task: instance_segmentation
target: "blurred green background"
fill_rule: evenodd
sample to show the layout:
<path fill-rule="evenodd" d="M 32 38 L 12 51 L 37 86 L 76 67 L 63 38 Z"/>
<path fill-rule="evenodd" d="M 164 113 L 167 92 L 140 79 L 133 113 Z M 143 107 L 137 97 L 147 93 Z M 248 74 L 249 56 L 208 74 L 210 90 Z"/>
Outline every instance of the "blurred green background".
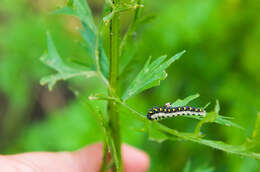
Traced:
<path fill-rule="evenodd" d="M 188 52 L 167 70 L 168 77 L 160 86 L 149 90 L 131 99 L 128 103 L 137 110 L 145 114 L 148 109 L 155 105 L 162 105 L 167 102 L 171 102 L 195 93 L 200 93 L 200 98 L 193 103 L 198 106 L 203 106 L 210 101 L 212 107 L 217 98 L 220 102 L 222 115 L 235 117 L 234 121 L 244 127 L 244 131 L 237 129 L 210 124 L 202 127 L 208 138 L 222 140 L 230 144 L 242 144 L 246 137 L 250 137 L 257 114 L 260 110 L 260 59 L 259 55 L 260 45 L 260 17 L 259 13 L 260 5 L 259 0 L 244 1 L 240 0 L 162 0 L 145 0 L 144 14 L 152 14 L 156 18 L 140 28 L 136 34 L 135 46 L 139 48 L 134 54 L 134 58 L 126 71 L 134 75 L 139 71 L 146 59 L 150 56 L 155 58 L 164 54 L 172 55 L 184 49 Z M 78 78 L 58 83 L 53 91 L 49 92 L 47 88 L 39 85 L 40 78 L 53 72 L 38 60 L 46 48 L 45 34 L 47 30 L 51 33 L 58 50 L 62 57 L 85 60 L 85 52 L 79 43 L 82 39 L 77 31 L 80 26 L 79 21 L 73 17 L 58 15 L 51 15 L 50 12 L 65 3 L 63 0 L 1 0 L 0 5 L 0 153 L 18 153 L 28 151 L 52 151 L 75 150 L 87 144 L 102 140 L 102 132 L 91 112 L 76 98 L 71 90 L 76 88 L 86 97 L 92 93 L 105 91 L 99 80 L 94 78 L 90 79 Z M 147 152 L 151 158 L 151 166 L 150 171 L 182 171 L 189 160 L 194 170 L 207 171 L 260 171 L 260 165 L 258 161 L 229 154 L 190 142 L 166 141 L 161 144 L 148 140 L 147 134 L 136 131 L 139 125 L 135 120 L 131 120 L 122 114 L 121 122 L 123 141 L 135 146 Z M 181 131 L 192 131 L 197 122 L 196 120 L 176 118 L 163 122 Z M 88 0 L 93 13 L 97 19 L 102 11 L 103 0 Z M 122 15 L 122 25 L 123 31 L 131 20 L 127 15 Z"/>

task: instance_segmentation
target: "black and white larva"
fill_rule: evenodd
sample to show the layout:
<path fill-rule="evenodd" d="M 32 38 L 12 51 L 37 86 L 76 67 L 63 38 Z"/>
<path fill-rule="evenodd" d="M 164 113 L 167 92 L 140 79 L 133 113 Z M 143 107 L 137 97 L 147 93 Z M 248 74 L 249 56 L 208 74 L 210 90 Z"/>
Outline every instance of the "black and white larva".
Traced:
<path fill-rule="evenodd" d="M 197 108 L 189 106 L 185 106 L 171 107 L 170 103 L 168 103 L 164 105 L 166 106 L 160 107 L 154 107 L 149 110 L 147 114 L 147 118 L 150 120 L 161 120 L 159 119 L 174 117 L 184 115 L 192 115 L 201 116 L 205 116 L 206 114 L 205 110 L 201 108 Z"/>

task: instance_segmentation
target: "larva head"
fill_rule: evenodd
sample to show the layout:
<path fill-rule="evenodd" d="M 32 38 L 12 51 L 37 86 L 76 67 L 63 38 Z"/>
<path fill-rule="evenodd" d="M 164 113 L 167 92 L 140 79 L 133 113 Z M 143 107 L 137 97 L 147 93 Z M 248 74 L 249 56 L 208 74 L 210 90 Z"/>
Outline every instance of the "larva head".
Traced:
<path fill-rule="evenodd" d="M 147 114 L 147 118 L 150 120 L 152 120 L 151 116 L 153 115 L 153 111 L 150 109 Z"/>
<path fill-rule="evenodd" d="M 147 114 L 147 118 L 150 120 L 153 120 L 152 115 L 156 113 L 159 113 L 160 109 L 161 108 L 155 107 L 150 109 L 149 109 Z"/>

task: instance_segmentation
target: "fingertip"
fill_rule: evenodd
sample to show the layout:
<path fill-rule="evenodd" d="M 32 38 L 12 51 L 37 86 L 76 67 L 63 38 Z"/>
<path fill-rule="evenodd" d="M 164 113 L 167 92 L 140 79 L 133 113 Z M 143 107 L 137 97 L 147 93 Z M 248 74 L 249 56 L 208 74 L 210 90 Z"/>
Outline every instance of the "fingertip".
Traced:
<path fill-rule="evenodd" d="M 75 152 L 62 152 L 58 153 L 38 152 L 22 154 L 17 155 L 9 156 L 10 161 L 18 163 L 17 168 L 19 164 L 24 165 L 29 168 L 34 169 L 40 168 L 46 171 L 89 171 L 93 172 L 95 171 L 99 171 L 102 163 L 103 145 L 102 143 L 95 143 L 97 144 L 90 145 L 82 149 Z M 146 153 L 140 150 L 125 144 L 122 147 L 122 154 L 124 166 L 124 170 L 127 172 L 144 172 L 148 170 L 149 166 L 149 158 Z"/>
<path fill-rule="evenodd" d="M 124 144 L 122 147 L 122 151 L 124 166 L 124 170 L 127 172 L 144 172 L 148 170 L 149 168 L 150 163 L 149 156 L 144 152 L 138 149 L 128 145 Z"/>
<path fill-rule="evenodd" d="M 90 145 L 86 147 L 75 152 L 72 152 L 72 154 L 75 160 L 75 162 L 77 162 L 80 169 L 86 169 L 89 171 L 99 171 L 102 163 L 103 145 L 102 143 L 97 143 Z"/>

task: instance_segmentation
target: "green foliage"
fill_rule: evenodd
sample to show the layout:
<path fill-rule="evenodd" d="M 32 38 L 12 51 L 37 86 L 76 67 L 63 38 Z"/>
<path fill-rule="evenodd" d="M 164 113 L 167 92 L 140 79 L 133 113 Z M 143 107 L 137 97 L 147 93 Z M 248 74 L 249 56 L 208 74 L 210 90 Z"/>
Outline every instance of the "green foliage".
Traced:
<path fill-rule="evenodd" d="M 236 154 L 253 158 L 260 160 L 260 154 L 258 153 L 252 152 L 247 149 L 245 145 L 237 146 L 230 145 L 220 141 L 210 140 L 200 138 L 199 133 L 198 133 L 202 125 L 207 122 L 213 122 L 217 119 L 216 116 L 218 113 L 220 109 L 218 101 L 217 102 L 214 111 L 207 113 L 207 116 L 200 121 L 197 126 L 195 130 L 195 133 L 188 133 L 180 132 L 176 130 L 169 128 L 159 123 L 155 122 L 151 122 L 145 121 L 144 123 L 150 135 L 150 139 L 154 140 L 160 143 L 161 142 L 167 140 L 165 139 L 175 140 L 176 137 L 181 139 L 182 140 L 186 140 L 190 141 L 204 145 L 220 150 L 224 151 L 228 153 Z M 197 93 L 196 95 L 190 96 L 186 98 L 183 100 L 178 100 L 172 104 L 176 105 L 182 105 L 184 106 L 192 100 L 198 97 Z M 118 101 L 120 100 L 114 100 L 116 101 L 126 108 L 128 108 L 131 112 L 140 116 L 139 118 L 135 118 L 139 120 L 142 119 L 141 121 L 144 121 L 142 117 L 145 116 L 140 113 L 133 110 L 123 102 Z M 104 100 L 107 98 L 98 96 L 93 99 L 99 99 Z"/>
<path fill-rule="evenodd" d="M 251 157 L 260 160 L 260 155 L 256 153 L 249 151 L 243 146 L 235 146 L 219 141 L 204 139 L 200 138 L 200 131 L 203 124 L 214 122 L 228 126 L 239 126 L 230 121 L 219 116 L 219 112 L 220 108 L 218 100 L 213 112 L 208 112 L 205 118 L 198 118 L 202 120 L 197 125 L 195 129 L 195 133 L 184 133 L 167 127 L 159 123 L 145 122 L 144 124 L 146 129 L 150 136 L 150 139 L 160 142 L 177 137 L 183 140 L 191 141 L 230 153 Z M 151 63 L 151 56 L 142 69 L 124 92 L 122 99 L 122 103 L 120 99 L 114 97 L 98 96 L 94 96 L 89 99 L 101 99 L 106 100 L 109 102 L 116 102 L 126 108 L 131 109 L 123 102 L 132 97 L 152 87 L 160 85 L 160 81 L 165 79 L 167 75 L 165 71 L 171 64 L 180 58 L 185 51 L 183 51 L 166 60 L 166 56 L 162 56 Z M 59 72 L 56 76 L 49 77 L 42 80 L 42 83 L 49 83 L 50 88 L 54 85 L 56 81 L 61 79 L 65 80 L 74 76 L 81 75 L 85 75 L 90 76 L 94 75 L 95 71 L 82 71 L 66 66 L 58 54 L 49 35 L 47 36 L 48 48 L 48 55 L 43 56 L 42 61 Z M 93 37 L 93 33 L 99 33 L 100 31 L 95 30 L 93 19 L 87 4 L 83 3 L 80 1 L 75 0 L 73 8 L 74 12 L 73 14 L 79 18 L 83 24 L 86 23 L 85 32 L 81 32 L 86 41 L 89 46 L 88 52 L 93 52 L 89 54 L 93 57 L 96 55 L 95 51 L 99 51 L 99 40 L 102 38 Z M 110 146 L 113 151 L 114 159 L 119 171 L 120 171 L 120 157 L 116 156 L 117 145 L 109 127 L 104 127 L 105 135 L 107 137 L 106 142 Z M 184 106 L 194 99 L 198 98 L 198 94 L 187 97 L 183 100 L 178 99 L 176 102 L 172 103 L 172 106 Z M 115 8 L 113 11 L 102 19 L 106 22 L 112 22 L 111 27 L 116 27 L 112 21 L 117 19 L 114 13 L 118 13 Z M 72 9 L 68 10 L 69 6 L 55 13 L 58 13 L 72 14 Z M 137 114 L 141 117 L 135 119 L 142 119 L 143 122 L 143 115 L 142 115 L 134 110 L 131 111 Z M 108 126 L 104 120 L 99 120 L 102 126 Z M 111 44 L 115 43 L 112 35 L 112 40 Z M 111 65 L 110 68 L 116 68 L 116 66 Z M 112 44 L 112 53 L 115 53 Z M 99 61 L 96 61 L 96 65 L 99 66 Z M 109 58 L 117 58 L 112 56 Z M 96 57 L 99 58 L 99 53 Z M 113 75 L 109 76 L 113 78 Z"/>
<path fill-rule="evenodd" d="M 100 39 L 99 41 L 99 32 L 96 27 L 93 19 L 92 14 L 88 5 L 85 0 L 76 0 L 72 1 L 69 1 L 65 7 L 59 9 L 54 11 L 53 14 L 59 14 L 72 15 L 78 17 L 82 23 L 83 27 L 84 28 L 79 30 L 79 31 L 86 43 L 82 43 L 83 47 L 87 50 L 87 53 L 91 59 L 91 60 L 94 65 L 94 67 L 92 64 L 91 68 L 100 68 L 100 69 L 104 76 L 108 77 L 109 64 L 108 61 L 107 57 L 103 48 L 102 40 Z M 110 9 L 106 7 L 106 3 L 104 6 L 104 15 L 108 9 L 109 10 Z M 99 54 L 97 56 L 97 50 Z"/>
<path fill-rule="evenodd" d="M 159 85 L 161 80 L 164 80 L 167 76 L 165 69 L 169 67 L 174 61 L 179 59 L 185 52 L 186 51 L 182 51 L 169 59 L 166 62 L 165 60 L 167 56 L 162 56 L 160 57 L 152 63 L 150 65 L 151 57 L 149 58 L 143 68 L 137 76 L 132 82 L 126 90 L 122 97 L 124 101 L 133 96 L 143 91 L 152 87 L 157 86 Z"/>
<path fill-rule="evenodd" d="M 96 74 L 95 71 L 92 71 L 86 68 L 87 69 L 80 69 L 80 67 L 72 67 L 68 65 L 66 65 L 58 53 L 56 49 L 49 33 L 47 33 L 47 37 L 48 53 L 44 54 L 41 58 L 41 61 L 45 64 L 57 71 L 58 73 L 54 75 L 49 76 L 42 78 L 41 83 L 43 85 L 48 84 L 49 89 L 52 90 L 53 87 L 57 81 L 62 80 L 66 80 L 73 77 L 78 76 L 92 77 L 93 76 Z"/>
<path fill-rule="evenodd" d="M 84 0 L 71 0 L 73 1 L 68 1 L 67 6 L 66 6 L 63 8 L 57 10 L 52 13 L 57 14 L 63 14 L 72 15 L 78 17 L 81 21 L 82 22 L 86 24 L 91 30 L 95 32 L 96 30 L 96 29 L 92 15 L 91 11 L 86 1 Z"/>
<path fill-rule="evenodd" d="M 64 17 L 64 15 L 46 15 L 46 11 L 55 8 L 57 2 L 40 0 L 40 4 L 29 1 L 10 1 L 4 0 L 0 8 L 1 60 L 0 67 L 0 113 L 1 122 L 0 139 L 8 145 L 1 150 L 14 153 L 25 151 L 55 151 L 74 150 L 91 143 L 103 140 L 108 149 L 112 152 L 114 162 L 119 166 L 116 148 L 108 123 L 110 118 L 105 110 L 108 102 L 116 102 L 120 117 L 122 137 L 123 141 L 145 150 L 151 157 L 151 171 L 181 171 L 186 164 L 185 171 L 259 171 L 259 133 L 260 119 L 259 114 L 260 100 L 258 68 L 260 63 L 256 51 L 259 47 L 259 20 L 257 8 L 260 4 L 255 1 L 242 2 L 238 1 L 219 1 L 212 0 L 205 2 L 200 0 L 195 3 L 191 0 L 162 2 L 154 0 L 145 2 L 145 8 L 142 0 L 128 0 L 115 7 L 110 0 L 106 0 L 103 15 L 99 14 L 102 1 L 68 0 L 66 6 L 55 10 L 52 14 L 66 14 L 74 17 Z M 120 14 L 123 37 L 120 41 L 119 79 L 120 83 L 119 88 L 121 94 L 107 96 L 107 92 L 112 90 L 109 84 L 109 24 L 115 16 Z M 158 122 L 152 122 L 146 119 L 146 110 L 155 105 L 171 101 L 173 106 L 183 106 L 187 104 L 200 107 L 210 101 L 214 103 L 217 98 L 221 104 L 203 106 L 207 112 L 207 117 L 188 116 L 172 118 Z M 53 93 L 46 93 L 45 88 L 38 85 L 39 78 L 48 73 L 54 73 L 41 79 L 41 83 L 52 88 L 57 81 L 70 79 L 68 82 L 69 88 L 77 90 L 80 96 L 75 99 L 65 95 L 65 106 L 58 106 L 53 109 L 45 108 L 43 99 L 53 100 L 47 94 L 55 95 L 63 89 L 67 91 L 67 82 L 56 87 Z M 44 47 L 44 33 L 49 29 L 53 39 L 47 33 L 47 50 L 41 59 L 49 68 L 45 68 L 36 57 L 40 56 Z M 189 54 L 180 60 L 172 54 L 185 48 Z M 97 76 L 87 80 L 74 76 Z M 158 58 L 153 61 L 146 58 L 152 55 Z M 165 69 L 169 75 L 166 81 L 160 83 L 166 76 Z M 169 59 L 160 54 L 170 54 Z M 198 94 L 190 95 L 195 92 L 201 92 L 201 98 Z M 19 137 L 11 133 L 21 133 Z M 183 101 L 178 97 L 186 97 Z M 186 163 L 187 158 L 193 160 Z M 140 62 L 146 61 L 145 66 Z M 85 100 L 88 96 L 92 100 Z M 35 118 L 39 121 L 30 121 Z M 210 166 L 205 166 L 205 161 Z"/>
<path fill-rule="evenodd" d="M 186 105 L 193 100 L 199 97 L 201 95 L 198 94 L 193 95 L 189 96 L 182 100 L 180 99 L 176 100 L 175 102 L 171 104 L 172 107 L 185 106 Z"/>

